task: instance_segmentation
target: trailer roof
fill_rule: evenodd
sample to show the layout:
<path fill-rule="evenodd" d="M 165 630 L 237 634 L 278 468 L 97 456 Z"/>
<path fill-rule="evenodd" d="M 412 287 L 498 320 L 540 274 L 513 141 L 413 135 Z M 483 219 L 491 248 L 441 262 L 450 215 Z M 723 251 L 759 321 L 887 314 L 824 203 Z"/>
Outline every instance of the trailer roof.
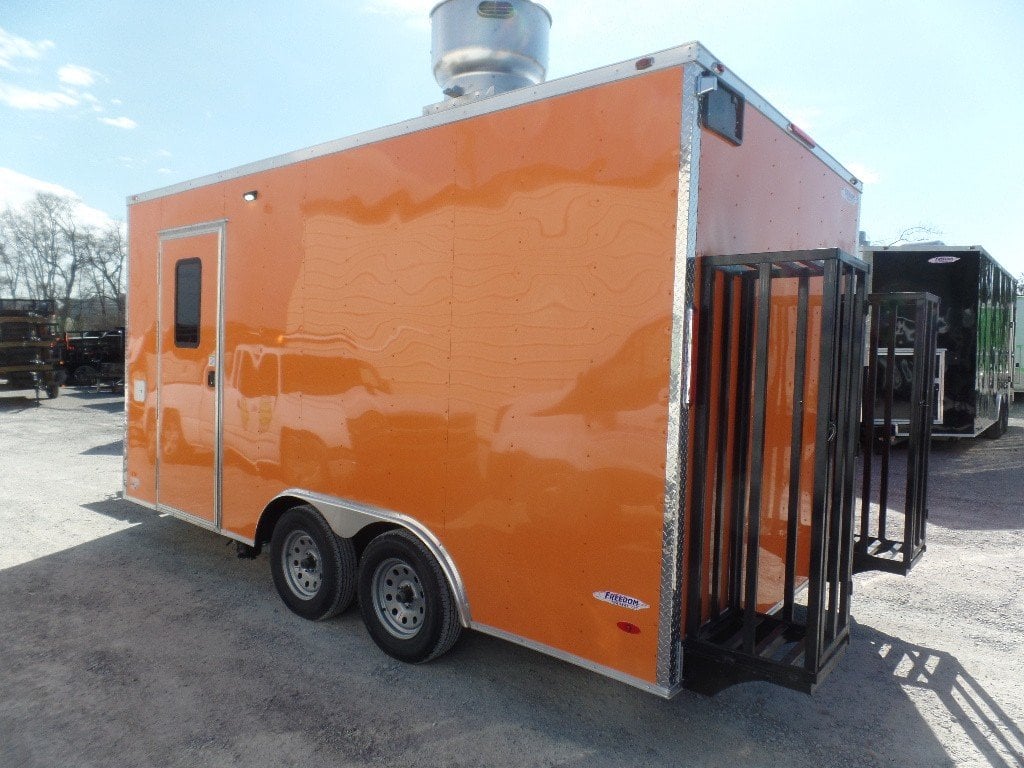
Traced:
<path fill-rule="evenodd" d="M 690 63 L 698 63 L 744 97 L 746 101 L 788 132 L 792 139 L 798 142 L 859 191 L 863 183 L 819 146 L 810 144 L 800 138 L 802 132 L 747 84 L 722 65 L 719 60 L 698 42 L 691 42 L 680 46 L 582 73 L 511 91 L 362 133 L 287 153 L 128 197 L 128 206 L 272 169 L 285 166 L 369 144 L 588 88 L 641 75 L 652 71 L 676 67 Z"/>
<path fill-rule="evenodd" d="M 974 253 L 990 261 L 1001 271 L 1016 281 L 1012 273 L 1004 267 L 983 247 L 978 245 L 964 246 L 930 246 L 926 244 L 920 245 L 910 244 L 898 246 L 886 246 L 862 249 L 862 254 L 891 253 L 937 253 L 950 254 L 959 253 L 963 254 Z"/>

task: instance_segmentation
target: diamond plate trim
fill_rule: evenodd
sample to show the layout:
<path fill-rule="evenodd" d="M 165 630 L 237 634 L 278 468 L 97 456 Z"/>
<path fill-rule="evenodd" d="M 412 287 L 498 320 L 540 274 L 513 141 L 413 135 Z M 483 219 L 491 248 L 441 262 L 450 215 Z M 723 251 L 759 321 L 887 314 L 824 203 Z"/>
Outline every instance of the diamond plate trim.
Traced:
<path fill-rule="evenodd" d="M 686 487 L 685 469 L 688 457 L 687 444 L 689 409 L 685 397 L 689 391 L 691 322 L 696 238 L 697 197 L 700 150 L 699 101 L 697 97 L 697 79 L 705 71 L 700 65 L 685 65 L 683 69 L 682 111 L 677 209 L 672 333 L 670 361 L 668 433 L 667 438 L 658 644 L 656 676 L 658 685 L 670 688 L 681 682 L 681 634 L 683 529 L 684 521 L 683 503 Z"/>

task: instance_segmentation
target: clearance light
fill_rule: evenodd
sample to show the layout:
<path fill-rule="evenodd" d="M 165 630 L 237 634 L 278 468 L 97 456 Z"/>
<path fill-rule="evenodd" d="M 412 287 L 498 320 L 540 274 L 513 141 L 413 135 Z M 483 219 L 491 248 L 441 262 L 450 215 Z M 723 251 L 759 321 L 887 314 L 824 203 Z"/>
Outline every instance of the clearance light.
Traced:
<path fill-rule="evenodd" d="M 638 70 L 644 70 L 650 68 L 654 63 L 654 57 L 645 57 L 640 59 L 635 62 L 635 68 Z"/>
<path fill-rule="evenodd" d="M 249 202 L 255 201 L 258 197 L 258 191 L 256 190 L 246 191 L 242 196 L 244 201 Z"/>
<path fill-rule="evenodd" d="M 816 147 L 816 142 L 804 131 L 791 122 L 788 127 L 791 133 L 807 145 L 812 148 Z"/>
<path fill-rule="evenodd" d="M 637 635 L 641 632 L 640 628 L 636 625 L 629 622 L 622 621 L 617 623 L 617 627 L 624 632 L 628 634 Z"/>

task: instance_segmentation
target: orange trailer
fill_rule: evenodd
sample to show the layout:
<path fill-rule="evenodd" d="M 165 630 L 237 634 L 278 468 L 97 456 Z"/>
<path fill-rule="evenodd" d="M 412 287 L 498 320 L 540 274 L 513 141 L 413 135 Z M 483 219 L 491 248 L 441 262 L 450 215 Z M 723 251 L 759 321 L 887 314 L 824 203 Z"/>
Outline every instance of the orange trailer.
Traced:
<path fill-rule="evenodd" d="M 807 690 L 818 683 L 846 641 L 849 575 L 844 501 L 852 467 L 843 451 L 859 401 L 850 381 L 860 369 L 856 314 L 865 267 L 855 258 L 861 183 L 705 49 L 695 43 L 583 74 L 456 104 L 399 124 L 129 198 L 130 272 L 127 355 L 125 497 L 237 540 L 242 555 L 268 547 L 275 584 L 290 609 L 310 619 L 328 618 L 358 599 L 369 633 L 388 654 L 417 663 L 445 652 L 465 627 L 516 642 L 664 696 L 722 665 Z"/>

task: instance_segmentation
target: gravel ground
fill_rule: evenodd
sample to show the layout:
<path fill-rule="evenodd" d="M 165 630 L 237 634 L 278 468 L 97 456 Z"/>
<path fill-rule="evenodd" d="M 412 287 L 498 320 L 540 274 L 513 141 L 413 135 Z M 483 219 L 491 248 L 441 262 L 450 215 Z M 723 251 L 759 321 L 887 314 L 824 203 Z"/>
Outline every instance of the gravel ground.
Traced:
<path fill-rule="evenodd" d="M 0 767 L 15 766 L 384 766 L 842 766 L 1024 766 L 1024 404 L 1018 403 L 1005 438 L 938 444 L 932 452 L 929 552 L 909 578 L 868 574 L 855 577 L 853 642 L 835 672 L 812 697 L 765 684 L 740 684 L 709 698 L 687 691 L 668 702 L 503 641 L 468 633 L 450 654 L 431 664 L 409 668 L 384 656 L 374 647 L 354 611 L 327 623 L 308 623 L 287 612 L 271 586 L 267 558 L 239 561 L 226 539 L 119 500 L 122 410 L 119 398 L 69 389 L 54 401 L 0 400 Z"/>

